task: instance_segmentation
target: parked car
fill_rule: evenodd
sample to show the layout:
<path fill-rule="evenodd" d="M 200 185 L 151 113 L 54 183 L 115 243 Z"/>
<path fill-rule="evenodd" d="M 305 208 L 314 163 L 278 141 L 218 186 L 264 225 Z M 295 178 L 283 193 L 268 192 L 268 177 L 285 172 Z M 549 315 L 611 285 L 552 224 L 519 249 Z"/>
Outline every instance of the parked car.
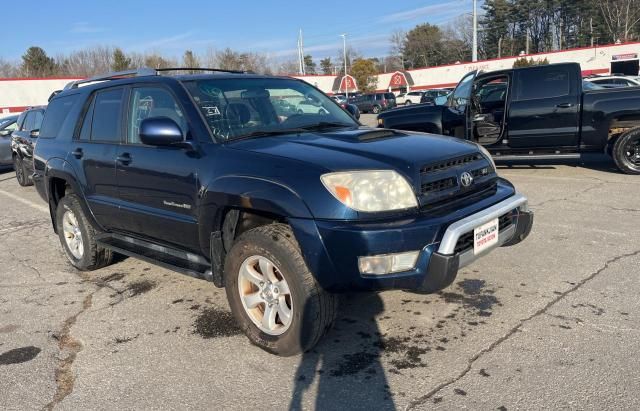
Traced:
<path fill-rule="evenodd" d="M 347 97 L 344 95 L 334 95 L 330 97 L 339 104 L 346 104 L 348 101 Z"/>
<path fill-rule="evenodd" d="M 378 115 L 378 123 L 380 127 L 449 135 L 477 142 L 486 147 L 495 159 L 524 160 L 531 162 L 554 159 L 576 159 L 586 152 L 606 152 L 610 154 L 621 171 L 631 174 L 640 174 L 640 90 L 634 87 L 590 90 L 583 89 L 580 66 L 574 62 L 483 73 L 472 72 L 464 77 L 450 96 L 445 106 L 428 107 L 423 105 L 396 110 Z"/>
<path fill-rule="evenodd" d="M 17 127 L 17 123 L 18 115 L 8 116 L 9 117 L 0 118 L 0 167 L 5 167 L 13 164 L 12 154 L 11 147 L 11 134 L 15 131 Z"/>
<path fill-rule="evenodd" d="M 425 91 L 411 91 L 407 93 L 403 93 L 399 94 L 396 98 L 397 105 L 406 105 L 417 104 L 421 102 L 421 99 Z"/>
<path fill-rule="evenodd" d="M 534 221 L 525 198 L 504 178 L 499 178 L 488 152 L 475 143 L 420 134 L 363 127 L 320 91 L 302 80 L 223 71 L 214 75 L 161 75 L 163 70 L 142 69 L 75 81 L 50 101 L 35 149 L 35 182 L 38 193 L 48 203 L 54 228 L 69 263 L 81 270 L 94 270 L 112 263 L 114 252 L 136 257 L 225 287 L 230 308 L 246 336 L 257 346 L 277 355 L 293 355 L 311 349 L 336 319 L 338 291 L 408 289 L 433 293 L 453 283 L 458 270 L 496 248 L 520 243 L 528 234 Z M 270 95 L 285 95 L 313 100 L 328 112 L 295 114 L 283 120 L 274 112 Z"/>
<path fill-rule="evenodd" d="M 33 184 L 32 178 L 33 170 L 33 152 L 34 146 L 39 134 L 45 111 L 45 106 L 38 106 L 29 108 L 21 114 L 17 120 L 17 129 L 12 133 L 11 142 L 11 152 L 17 181 L 22 186 L 28 186 Z"/>
<path fill-rule="evenodd" d="M 435 105 L 442 105 L 446 103 L 447 96 L 452 92 L 446 89 L 431 89 L 429 90 L 425 90 L 421 98 L 420 103 L 425 103 Z"/>
<path fill-rule="evenodd" d="M 585 81 L 589 82 L 608 88 L 629 87 L 633 87 L 640 86 L 640 76 L 610 75 L 612 76 L 593 76 L 585 78 Z"/>
<path fill-rule="evenodd" d="M 305 99 L 306 100 L 301 100 L 298 104 L 296 108 L 298 114 L 328 114 L 328 110 L 322 106 L 319 102 Z"/>
<path fill-rule="evenodd" d="M 376 114 L 389 109 L 396 107 L 395 95 L 389 92 L 387 93 L 374 93 L 358 95 L 349 99 L 349 102 L 357 106 L 360 112 L 366 113 L 369 112 Z"/>

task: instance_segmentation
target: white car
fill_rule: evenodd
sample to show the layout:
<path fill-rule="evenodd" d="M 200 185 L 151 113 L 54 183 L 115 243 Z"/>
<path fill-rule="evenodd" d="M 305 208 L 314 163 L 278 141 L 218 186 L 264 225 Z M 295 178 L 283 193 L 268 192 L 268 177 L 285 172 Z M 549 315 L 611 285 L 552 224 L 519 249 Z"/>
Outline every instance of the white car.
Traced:
<path fill-rule="evenodd" d="M 298 103 L 296 110 L 298 114 L 327 114 L 329 113 L 323 106 L 319 105 L 314 102 L 306 100 L 303 100 Z"/>
<path fill-rule="evenodd" d="M 402 105 L 419 104 L 424 93 L 424 91 L 412 91 L 405 94 L 405 93 L 398 95 L 396 98 L 397 105 Z"/>
<path fill-rule="evenodd" d="M 606 88 L 632 87 L 640 86 L 640 76 L 611 75 L 612 76 L 595 76 L 586 78 L 584 80 L 592 83 L 597 84 Z"/>

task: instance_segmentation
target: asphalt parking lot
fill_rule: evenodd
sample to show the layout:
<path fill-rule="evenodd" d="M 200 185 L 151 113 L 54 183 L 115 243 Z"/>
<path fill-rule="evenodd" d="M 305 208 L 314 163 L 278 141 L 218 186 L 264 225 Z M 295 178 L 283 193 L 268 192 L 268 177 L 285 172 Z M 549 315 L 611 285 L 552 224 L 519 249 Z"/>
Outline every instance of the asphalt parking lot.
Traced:
<path fill-rule="evenodd" d="M 594 161 L 581 166 L 565 165 L 501 167 L 499 172 L 527 195 L 537 218 L 531 236 L 522 244 L 496 251 L 462 270 L 453 286 L 437 294 L 423 295 L 403 291 L 350 295 L 343 299 L 336 326 L 314 350 L 300 357 L 278 358 L 253 347 L 233 324 L 223 289 L 136 260 L 123 258 L 113 265 L 91 273 L 80 273 L 68 264 L 50 224 L 47 208 L 32 187 L 19 187 L 11 170 L 0 172 L 0 409 L 131 409 L 135 408 L 260 409 L 443 409 L 640 408 L 640 301 L 640 227 L 639 178 L 617 173 L 610 162 Z"/>

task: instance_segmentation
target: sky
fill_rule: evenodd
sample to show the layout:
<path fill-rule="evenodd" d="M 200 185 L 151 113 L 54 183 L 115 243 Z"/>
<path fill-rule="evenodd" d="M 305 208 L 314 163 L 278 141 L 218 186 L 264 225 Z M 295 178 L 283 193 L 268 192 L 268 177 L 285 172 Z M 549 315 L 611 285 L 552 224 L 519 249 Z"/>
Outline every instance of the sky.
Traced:
<path fill-rule="evenodd" d="M 398 29 L 408 30 L 423 22 L 445 25 L 460 15 L 471 12 L 473 0 L 402 0 L 336 1 L 332 0 L 310 1 L 303 0 L 293 1 L 266 0 L 242 1 L 151 0 L 108 1 L 57 1 L 29 2 L 28 19 L 13 23 L 5 32 L 5 40 L 0 50 L 0 59 L 17 61 L 29 46 L 40 46 L 51 56 L 97 45 L 117 46 L 128 52 L 156 51 L 169 56 L 180 57 L 187 48 L 199 54 L 209 49 L 219 50 L 229 47 L 235 50 L 266 53 L 274 59 L 285 60 L 295 59 L 298 30 L 303 29 L 305 54 L 311 54 L 316 59 L 337 55 L 342 48 L 341 33 L 346 33 L 348 44 L 364 56 L 387 56 L 390 48 L 389 39 L 392 32 Z M 25 4 L 12 0 L 3 6 L 3 16 L 25 16 Z"/>

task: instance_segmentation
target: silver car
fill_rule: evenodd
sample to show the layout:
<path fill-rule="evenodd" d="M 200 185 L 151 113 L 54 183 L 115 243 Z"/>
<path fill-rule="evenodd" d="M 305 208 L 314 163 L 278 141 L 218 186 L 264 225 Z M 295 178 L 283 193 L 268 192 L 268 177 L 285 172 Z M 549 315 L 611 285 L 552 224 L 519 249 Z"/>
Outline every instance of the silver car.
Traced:
<path fill-rule="evenodd" d="M 0 166 L 4 167 L 5 166 L 12 165 L 11 138 L 11 134 L 17 129 L 17 123 L 18 115 L 11 116 L 0 118 Z"/>

